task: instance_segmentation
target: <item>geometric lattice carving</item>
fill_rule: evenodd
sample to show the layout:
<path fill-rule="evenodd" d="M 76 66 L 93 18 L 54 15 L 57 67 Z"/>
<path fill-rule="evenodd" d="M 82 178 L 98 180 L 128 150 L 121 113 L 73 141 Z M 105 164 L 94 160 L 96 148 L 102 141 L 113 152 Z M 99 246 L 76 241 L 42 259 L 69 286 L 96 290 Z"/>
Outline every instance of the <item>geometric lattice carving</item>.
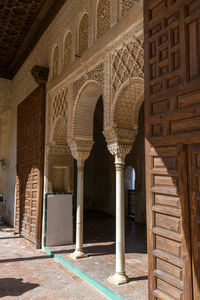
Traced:
<path fill-rule="evenodd" d="M 67 91 L 65 88 L 62 92 L 57 95 L 56 96 L 53 102 L 53 121 L 54 123 L 58 116 L 63 116 L 66 120 L 67 116 L 67 98 L 66 100 Z"/>
<path fill-rule="evenodd" d="M 58 49 L 59 51 L 58 46 L 56 46 L 54 50 L 53 57 L 53 78 L 55 78 L 57 76 L 58 72 Z"/>
<path fill-rule="evenodd" d="M 101 37 L 110 27 L 111 8 L 111 5 L 110 0 L 99 0 L 97 11 L 97 38 Z"/>
<path fill-rule="evenodd" d="M 72 36 L 71 32 L 69 32 L 66 37 L 64 43 L 64 65 L 68 65 L 71 61 L 71 57 L 72 43 Z"/>
<path fill-rule="evenodd" d="M 53 142 L 57 145 L 67 145 L 67 125 L 64 119 L 65 118 L 59 117 L 56 121 L 54 128 L 53 135 Z"/>
<path fill-rule="evenodd" d="M 135 77 L 144 77 L 144 57 L 143 42 L 139 39 L 132 39 L 129 43 L 125 44 L 121 47 L 113 54 L 112 59 L 112 64 L 113 68 L 112 75 L 112 79 L 113 95 L 117 92 L 120 87 L 127 79 Z"/>
<path fill-rule="evenodd" d="M 132 8 L 137 5 L 140 0 L 122 0 L 122 5 L 121 14 L 122 16 L 126 15 L 128 11 Z"/>
<path fill-rule="evenodd" d="M 79 49 L 78 53 L 80 54 L 85 50 L 88 48 L 88 29 L 89 25 L 88 16 L 86 13 L 82 16 L 79 26 L 78 40 L 79 44 Z"/>

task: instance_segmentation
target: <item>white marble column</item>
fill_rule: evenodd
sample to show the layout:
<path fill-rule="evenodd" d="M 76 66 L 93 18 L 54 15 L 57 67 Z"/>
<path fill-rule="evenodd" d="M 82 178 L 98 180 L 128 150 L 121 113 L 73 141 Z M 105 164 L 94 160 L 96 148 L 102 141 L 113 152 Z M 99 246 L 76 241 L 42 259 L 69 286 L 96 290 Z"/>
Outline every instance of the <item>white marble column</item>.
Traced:
<path fill-rule="evenodd" d="M 122 135 L 118 129 L 110 129 L 103 132 L 106 139 L 109 151 L 115 158 L 116 182 L 116 263 L 115 274 L 109 277 L 109 281 L 113 282 L 115 284 L 119 285 L 124 284 L 128 282 L 128 276 L 126 275 L 125 264 L 125 205 L 124 200 L 125 202 L 124 195 L 124 175 L 125 157 L 130 151 L 132 147 L 132 143 L 134 138 L 134 132 L 130 131 L 125 135 L 126 131 L 122 131 Z M 123 140 L 124 136 L 129 137 L 129 138 Z M 120 134 L 123 136 L 120 138 Z"/>
<path fill-rule="evenodd" d="M 84 201 L 84 168 L 85 160 L 89 157 L 93 142 L 92 140 L 84 140 L 76 139 L 78 140 L 73 140 L 69 143 L 72 155 L 77 161 L 77 199 L 76 220 L 76 240 L 75 251 L 70 255 L 74 259 L 79 259 L 87 257 L 87 254 L 84 253 L 83 244 L 83 223 Z"/>
<path fill-rule="evenodd" d="M 87 257 L 87 254 L 84 253 L 83 248 L 83 214 L 84 208 L 83 210 L 84 202 L 84 161 L 77 161 L 77 201 L 76 220 L 76 241 L 75 250 L 73 254 L 72 255 L 73 258 L 78 259 L 82 258 Z"/>
<path fill-rule="evenodd" d="M 124 164 L 125 164 L 123 159 L 119 159 L 115 157 L 116 181 L 116 271 L 115 275 L 111 277 L 111 281 L 112 280 L 118 284 L 128 283 L 128 278 L 125 271 L 125 220 L 124 199 Z"/>
<path fill-rule="evenodd" d="M 128 282 L 128 276 L 126 275 L 125 266 L 125 211 L 124 206 L 125 208 L 124 197 L 124 173 L 125 157 L 124 155 L 120 157 L 119 155 L 115 155 L 115 160 L 116 182 L 116 264 L 115 273 L 113 276 L 109 277 L 109 280 L 118 285 L 124 284 Z"/>

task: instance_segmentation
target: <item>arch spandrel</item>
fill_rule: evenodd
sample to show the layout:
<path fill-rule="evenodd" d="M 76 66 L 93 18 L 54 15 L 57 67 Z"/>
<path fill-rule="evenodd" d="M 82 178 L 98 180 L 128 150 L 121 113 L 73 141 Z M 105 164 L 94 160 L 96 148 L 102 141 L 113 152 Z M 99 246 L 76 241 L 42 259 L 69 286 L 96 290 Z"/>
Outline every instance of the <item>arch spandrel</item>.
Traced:
<path fill-rule="evenodd" d="M 67 125 L 65 120 L 64 117 L 60 116 L 56 119 L 53 130 L 52 139 L 53 144 L 58 145 L 67 146 Z"/>

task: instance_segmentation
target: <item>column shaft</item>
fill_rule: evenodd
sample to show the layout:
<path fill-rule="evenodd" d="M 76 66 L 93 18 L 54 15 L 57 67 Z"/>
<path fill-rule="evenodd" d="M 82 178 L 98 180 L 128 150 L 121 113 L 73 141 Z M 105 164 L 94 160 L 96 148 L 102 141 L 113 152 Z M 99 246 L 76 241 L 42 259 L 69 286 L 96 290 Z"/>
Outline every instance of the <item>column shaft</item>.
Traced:
<path fill-rule="evenodd" d="M 77 165 L 77 202 L 76 221 L 76 251 L 83 251 L 83 211 L 84 193 L 84 163 L 82 163 L 82 164 L 78 162 Z"/>
<path fill-rule="evenodd" d="M 125 274 L 125 226 L 124 205 L 124 163 L 117 163 L 115 164 L 116 170 L 116 273 L 123 274 Z"/>

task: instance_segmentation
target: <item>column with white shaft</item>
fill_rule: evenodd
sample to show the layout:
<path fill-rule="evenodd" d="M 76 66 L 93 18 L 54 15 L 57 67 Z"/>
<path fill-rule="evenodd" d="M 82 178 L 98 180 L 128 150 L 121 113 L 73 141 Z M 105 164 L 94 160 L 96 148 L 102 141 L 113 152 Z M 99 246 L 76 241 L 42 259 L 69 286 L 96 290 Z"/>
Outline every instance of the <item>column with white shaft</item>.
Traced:
<path fill-rule="evenodd" d="M 116 157 L 115 159 L 116 177 L 116 272 L 113 279 L 119 284 L 125 283 L 129 280 L 128 279 L 125 272 L 125 221 L 124 200 L 124 161 Z"/>
<path fill-rule="evenodd" d="M 115 158 L 116 183 L 116 265 L 115 274 L 109 277 L 109 280 L 118 285 L 124 284 L 128 282 L 128 277 L 125 270 L 125 214 L 124 191 L 124 175 L 125 157 L 130 151 L 132 147 L 132 140 L 128 143 L 118 141 L 120 140 L 115 135 L 115 131 L 110 133 L 109 131 L 105 131 L 104 134 L 106 138 L 107 142 L 108 148 L 111 153 Z"/>
<path fill-rule="evenodd" d="M 77 164 L 77 201 L 76 220 L 76 241 L 75 250 L 73 254 L 72 253 L 72 257 L 77 259 L 87 257 L 87 254 L 84 253 L 83 248 L 83 215 L 84 195 L 84 162 L 82 161 L 78 161 Z"/>
<path fill-rule="evenodd" d="M 85 160 L 89 157 L 93 142 L 92 140 L 82 140 L 78 139 L 80 140 L 75 140 L 71 141 L 70 146 L 71 152 L 74 158 L 76 159 L 77 163 L 77 199 L 76 220 L 76 240 L 75 251 L 70 255 L 74 259 L 79 259 L 87 257 L 87 254 L 84 253 L 83 244 L 83 224 L 84 202 L 84 168 Z"/>

